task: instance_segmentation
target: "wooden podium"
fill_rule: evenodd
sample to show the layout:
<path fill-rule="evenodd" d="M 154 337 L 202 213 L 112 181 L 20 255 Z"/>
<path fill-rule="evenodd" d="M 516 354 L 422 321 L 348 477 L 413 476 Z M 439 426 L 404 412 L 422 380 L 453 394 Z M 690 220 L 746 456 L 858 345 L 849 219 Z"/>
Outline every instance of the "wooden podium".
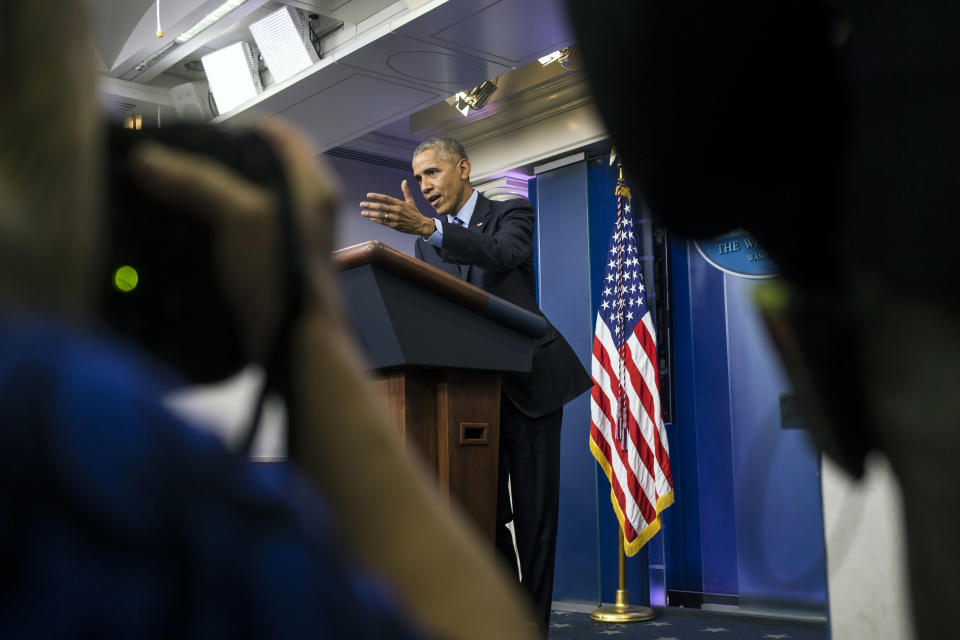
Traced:
<path fill-rule="evenodd" d="M 527 372 L 531 368 L 534 339 L 543 335 L 548 327 L 542 316 L 530 312 L 375 240 L 333 253 L 346 309 L 357 339 L 372 365 L 376 383 L 387 403 L 404 444 L 416 448 L 435 472 L 442 494 L 455 499 L 491 541 L 495 538 L 496 516 L 501 372 Z"/>

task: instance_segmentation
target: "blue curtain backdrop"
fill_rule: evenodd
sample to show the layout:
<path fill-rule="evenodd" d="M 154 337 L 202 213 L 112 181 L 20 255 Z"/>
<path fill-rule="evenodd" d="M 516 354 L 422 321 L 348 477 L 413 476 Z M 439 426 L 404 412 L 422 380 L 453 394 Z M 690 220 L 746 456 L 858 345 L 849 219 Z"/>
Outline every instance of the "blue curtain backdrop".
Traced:
<path fill-rule="evenodd" d="M 752 282 L 717 271 L 683 241 L 672 238 L 669 258 L 672 276 L 675 420 L 667 425 L 676 502 L 663 514 L 664 529 L 627 563 L 627 584 L 633 604 L 664 604 L 666 591 L 720 594 L 749 607 L 825 611 L 825 565 L 817 463 L 803 432 L 781 430 L 777 408 L 780 394 L 789 391 L 750 305 Z M 530 180 L 530 198 L 538 212 L 536 256 L 541 307 L 568 339 L 589 370 L 593 327 L 600 296 L 606 253 L 616 214 L 616 170 L 602 157 L 557 168 Z M 565 407 L 562 446 L 561 508 L 554 600 L 612 603 L 617 583 L 617 523 L 610 504 L 608 482 L 588 451 L 589 399 L 586 394 Z M 635 191 L 634 214 L 643 253 L 650 257 L 650 225 Z M 648 260 L 644 269 L 652 308 L 659 302 L 652 295 L 652 266 Z"/>
<path fill-rule="evenodd" d="M 538 176 L 532 185 L 537 209 L 538 292 L 541 309 L 570 343 L 584 364 L 589 370 L 592 326 L 590 315 L 589 250 L 585 240 L 589 234 L 586 166 L 581 161 Z M 554 599 L 593 602 L 600 601 L 597 562 L 597 517 L 596 492 L 592 458 L 587 447 L 589 420 L 589 395 L 584 394 L 564 407 L 561 449 L 561 497 L 557 555 L 564 559 L 556 564 Z"/>

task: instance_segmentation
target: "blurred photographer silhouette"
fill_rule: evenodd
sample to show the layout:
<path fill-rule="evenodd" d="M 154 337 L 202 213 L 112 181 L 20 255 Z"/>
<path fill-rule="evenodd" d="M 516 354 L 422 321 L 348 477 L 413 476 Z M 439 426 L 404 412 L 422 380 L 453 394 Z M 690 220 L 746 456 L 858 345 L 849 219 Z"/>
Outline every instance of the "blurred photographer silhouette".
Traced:
<path fill-rule="evenodd" d="M 483 545 L 438 498 L 420 467 L 403 453 L 366 379 L 361 360 L 342 324 L 330 267 L 331 218 L 337 189 L 312 148 L 290 127 L 274 120 L 254 127 L 283 165 L 288 191 L 282 196 L 206 154 L 144 142 L 130 154 L 131 174 L 146 194 L 173 211 L 195 216 L 211 229 L 215 277 L 234 318 L 244 361 L 265 364 L 279 341 L 287 344 L 288 411 L 297 427 L 298 468 L 258 466 L 225 450 L 220 442 L 182 422 L 160 403 L 160 365 L 92 330 L 104 244 L 103 158 L 106 154 L 95 98 L 96 80 L 80 2 L 8 0 L 0 4 L 0 54 L 11 70 L 0 87 L 0 466 L 0 632 L 3 638 L 72 637 L 362 637 L 529 638 L 532 618 Z M 288 198 L 302 264 L 302 301 L 295 318 L 283 318 L 289 291 L 277 212 L 282 198 Z M 57 43 L 41 47 L 53 29 Z"/>
<path fill-rule="evenodd" d="M 639 185 L 655 217 L 681 236 L 705 238 L 737 227 L 751 231 L 779 266 L 789 292 L 787 304 L 765 310 L 818 446 L 856 476 L 862 472 L 865 453 L 875 448 L 888 457 L 903 491 L 912 599 L 918 637 L 931 638 L 954 626 L 951 618 L 960 605 L 960 543 L 960 479 L 955 471 L 960 447 L 960 254 L 953 245 L 960 229 L 960 128 L 956 123 L 960 100 L 956 76 L 960 42 L 954 33 L 960 10 L 955 4 L 936 1 L 735 2 L 615 0 L 600 7 L 568 0 L 567 5 L 600 110 L 631 176 Z"/>

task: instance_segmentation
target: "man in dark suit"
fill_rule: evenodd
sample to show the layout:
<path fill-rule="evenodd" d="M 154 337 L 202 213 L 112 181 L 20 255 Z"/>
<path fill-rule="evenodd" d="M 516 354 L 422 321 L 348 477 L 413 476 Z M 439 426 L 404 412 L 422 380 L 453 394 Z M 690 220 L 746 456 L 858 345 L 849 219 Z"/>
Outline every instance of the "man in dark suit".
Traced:
<path fill-rule="evenodd" d="M 530 593 L 546 628 L 551 604 L 558 516 L 561 407 L 591 387 L 591 379 L 564 337 L 548 322 L 548 332 L 535 343 L 531 373 L 504 375 L 502 383 L 497 549 L 513 569 L 519 556 L 521 582 Z M 462 145 L 453 138 L 439 137 L 424 142 L 415 149 L 411 166 L 423 195 L 438 214 L 432 219 L 419 212 L 406 181 L 401 184 L 403 199 L 368 192 L 368 201 L 361 203 L 362 215 L 404 233 L 420 236 L 414 244 L 417 258 L 541 316 L 537 303 L 533 262 L 534 211 L 527 200 L 491 201 L 470 187 L 471 164 Z M 506 524 L 512 520 L 515 528 L 517 557 Z M 506 487 L 509 474 L 510 494 Z"/>

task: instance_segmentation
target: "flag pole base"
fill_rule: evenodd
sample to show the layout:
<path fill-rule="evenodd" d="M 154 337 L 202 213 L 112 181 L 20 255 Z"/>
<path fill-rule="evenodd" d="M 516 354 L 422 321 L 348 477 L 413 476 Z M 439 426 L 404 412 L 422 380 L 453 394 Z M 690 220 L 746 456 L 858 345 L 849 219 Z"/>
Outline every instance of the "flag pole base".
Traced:
<path fill-rule="evenodd" d="M 637 605 L 630 605 L 627 589 L 617 589 L 616 594 L 616 604 L 598 607 L 591 614 L 591 619 L 600 622 L 621 623 L 646 621 L 655 618 L 655 613 L 651 608 Z"/>

